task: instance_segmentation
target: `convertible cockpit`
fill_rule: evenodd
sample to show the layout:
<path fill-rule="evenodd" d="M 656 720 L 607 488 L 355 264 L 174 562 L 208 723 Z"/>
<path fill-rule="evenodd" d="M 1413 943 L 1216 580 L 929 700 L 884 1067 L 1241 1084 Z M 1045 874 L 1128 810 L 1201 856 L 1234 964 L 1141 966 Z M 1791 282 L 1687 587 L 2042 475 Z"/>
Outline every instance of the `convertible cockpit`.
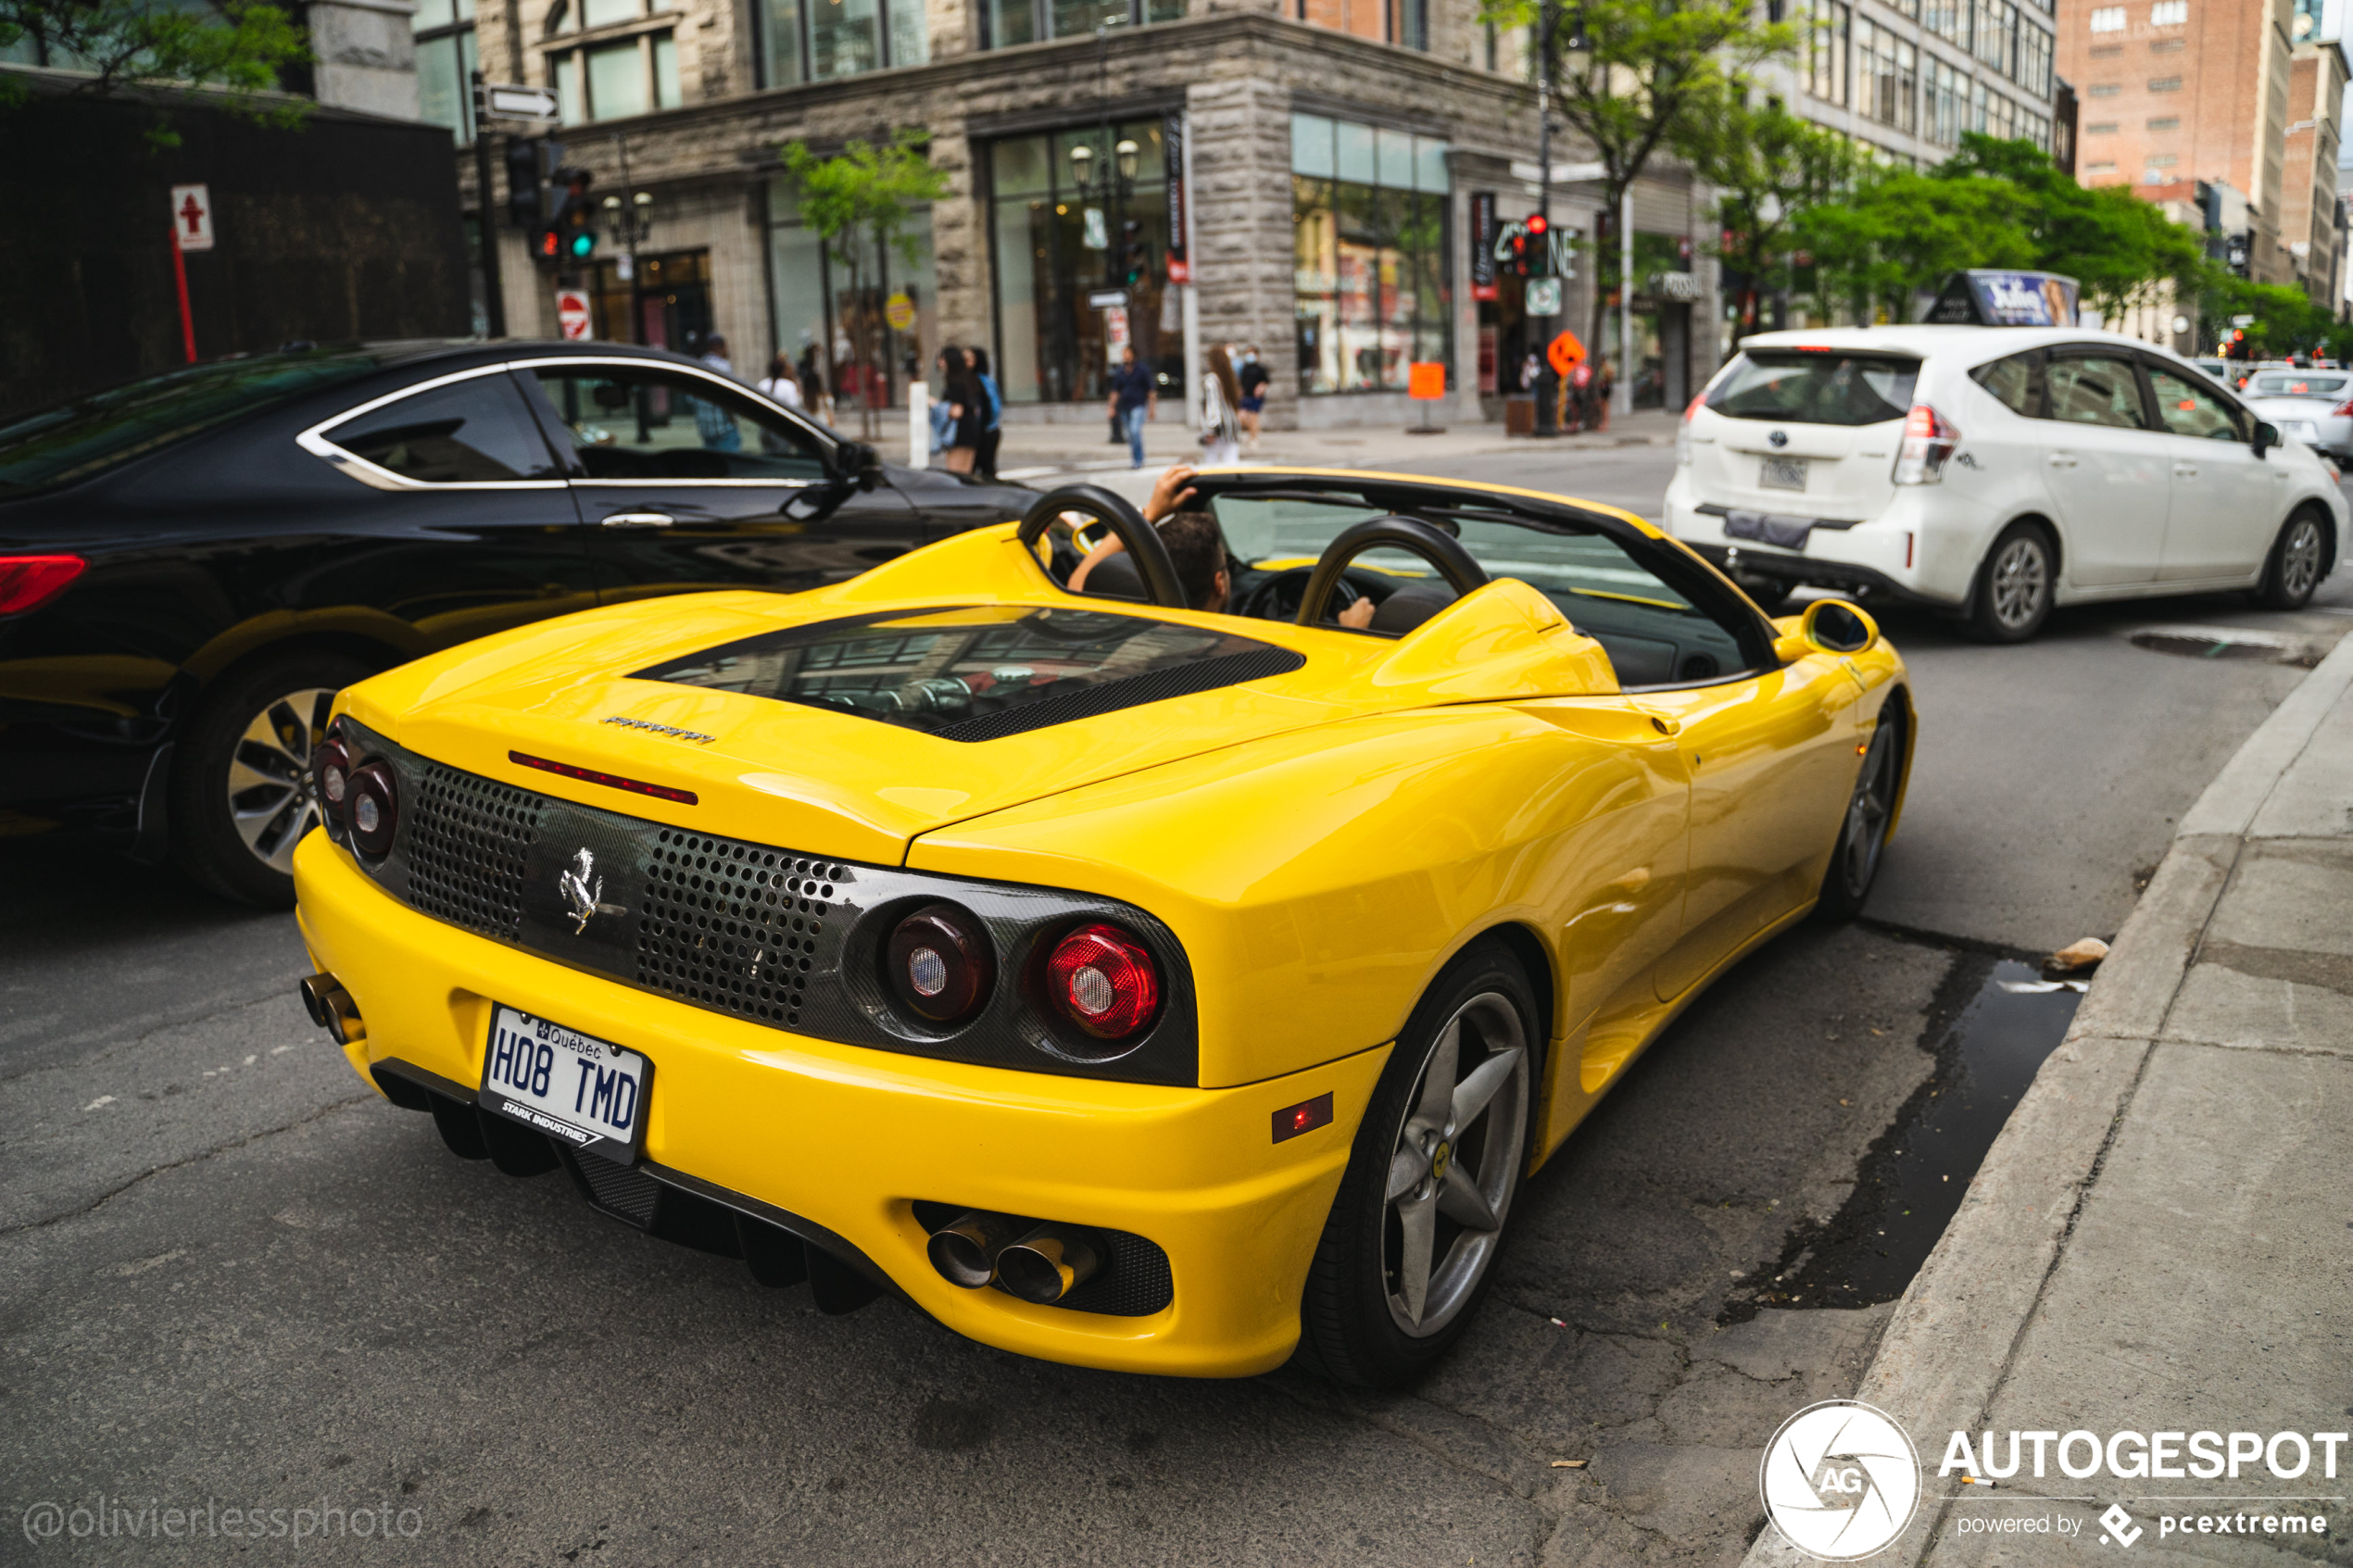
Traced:
<path fill-rule="evenodd" d="M 1221 539 L 1229 585 L 1225 613 L 1239 618 L 1317 624 L 1375 636 L 1403 637 L 1462 596 L 1498 577 L 1516 578 L 1545 595 L 1577 628 L 1603 645 L 1625 689 L 1705 684 L 1769 666 L 1772 629 L 1752 604 L 1689 554 L 1606 513 L 1530 495 L 1525 502 L 1495 492 L 1317 471 L 1246 470 L 1194 476 L 1190 507 L 1213 515 Z M 1133 535 L 1151 532 L 1136 508 L 1095 486 L 1078 485 L 1053 492 L 1033 508 L 1023 535 L 1051 546 L 1050 572 L 1066 585 L 1082 557 L 1108 533 L 1127 546 L 1087 574 L 1083 595 L 1164 604 L 1186 603 L 1172 563 Z M 1371 600 L 1370 621 L 1345 612 Z"/>

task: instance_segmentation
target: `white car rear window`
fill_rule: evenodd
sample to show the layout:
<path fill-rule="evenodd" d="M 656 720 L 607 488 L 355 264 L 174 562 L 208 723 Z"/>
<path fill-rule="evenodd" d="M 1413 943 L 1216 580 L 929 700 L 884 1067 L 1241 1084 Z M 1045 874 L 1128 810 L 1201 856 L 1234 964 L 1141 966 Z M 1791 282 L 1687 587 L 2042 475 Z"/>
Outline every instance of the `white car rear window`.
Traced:
<path fill-rule="evenodd" d="M 2255 377 L 2246 390 L 2250 395 L 2296 396 L 2305 395 L 2319 397 L 2342 393 L 2353 378 L 2346 375 L 2268 373 Z"/>
<path fill-rule="evenodd" d="M 1717 414 L 1738 419 L 1846 426 L 1869 425 L 1904 418 L 1910 408 L 1920 362 L 1917 358 L 1852 353 L 1842 350 L 1759 350 L 1740 355 L 1707 397 L 1705 406 Z"/>

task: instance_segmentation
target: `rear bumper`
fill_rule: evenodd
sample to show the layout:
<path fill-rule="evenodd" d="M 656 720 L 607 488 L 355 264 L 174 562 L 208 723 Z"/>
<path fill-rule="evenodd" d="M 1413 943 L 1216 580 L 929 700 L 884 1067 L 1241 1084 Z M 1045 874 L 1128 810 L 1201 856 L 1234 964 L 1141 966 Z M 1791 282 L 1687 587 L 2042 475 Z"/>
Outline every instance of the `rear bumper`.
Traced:
<path fill-rule="evenodd" d="M 1899 495 L 1899 507 L 1887 515 L 1845 527 L 1815 527 L 1799 549 L 1727 536 L 1723 510 L 1700 495 L 1681 471 L 1667 490 L 1664 508 L 1667 531 L 1727 571 L 1791 584 L 1827 587 L 1948 613 L 1965 608 L 1969 566 L 1961 565 L 1963 552 L 1948 548 L 1953 532 L 1919 514 L 1911 497 Z M 1954 577 L 1957 588 L 1938 580 Z"/>
<path fill-rule="evenodd" d="M 1216 1090 L 1114 1083 L 916 1058 L 805 1038 L 623 985 L 437 922 L 389 897 L 321 834 L 310 834 L 295 857 L 300 926 L 314 962 L 343 983 L 366 1023 L 366 1038 L 346 1053 L 363 1076 L 390 1060 L 461 1093 L 479 1082 L 493 998 L 645 1053 L 656 1063 L 645 1134 L 645 1174 L 797 1232 L 845 1260 L 862 1260 L 908 1300 L 968 1337 L 1011 1351 L 1078 1365 L 1176 1375 L 1251 1375 L 1282 1363 L 1296 1343 L 1303 1279 L 1387 1047 L 1252 1085 Z M 1121 1316 L 1027 1304 L 995 1289 L 962 1290 L 931 1268 L 916 1203 L 999 1210 L 1140 1236 L 1164 1252 L 1175 1288 L 1168 1305 L 1145 1316 Z M 1273 1112 L 1328 1091 L 1335 1097 L 1333 1124 L 1277 1145 L 1271 1140 Z"/>

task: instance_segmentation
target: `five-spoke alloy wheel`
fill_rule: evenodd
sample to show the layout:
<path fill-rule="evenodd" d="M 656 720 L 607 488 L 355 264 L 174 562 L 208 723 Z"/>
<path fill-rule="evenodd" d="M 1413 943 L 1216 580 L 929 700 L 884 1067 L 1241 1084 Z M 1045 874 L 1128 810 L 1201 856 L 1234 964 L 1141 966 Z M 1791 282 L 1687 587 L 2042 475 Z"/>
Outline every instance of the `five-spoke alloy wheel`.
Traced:
<path fill-rule="evenodd" d="M 1986 556 L 1970 608 L 1969 628 L 1982 640 L 1999 643 L 2024 642 L 2039 632 L 2050 614 L 2056 580 L 2055 553 L 2050 535 L 2037 523 L 2023 521 L 2005 531 Z"/>
<path fill-rule="evenodd" d="M 2296 610 L 2308 604 L 2322 579 L 2326 548 L 2322 517 L 2309 509 L 2296 512 L 2283 527 L 2267 559 L 2256 599 L 2264 608 L 2282 610 Z"/>
<path fill-rule="evenodd" d="M 1301 1363 L 1337 1382 L 1361 1386 L 1392 1386 L 1407 1382 L 1443 1355 L 1466 1326 L 1491 1281 L 1529 1149 L 1536 1087 L 1541 1081 L 1540 1011 L 1529 978 L 1509 944 L 1492 935 L 1470 944 L 1435 979 L 1398 1037 L 1359 1126 L 1348 1167 L 1312 1264 L 1302 1311 Z"/>
<path fill-rule="evenodd" d="M 1897 704 L 1891 698 L 1876 725 L 1866 751 L 1817 904 L 1817 913 L 1832 921 L 1851 920 L 1860 913 L 1874 882 L 1894 810 L 1901 778 L 1903 751 L 1902 717 Z"/>

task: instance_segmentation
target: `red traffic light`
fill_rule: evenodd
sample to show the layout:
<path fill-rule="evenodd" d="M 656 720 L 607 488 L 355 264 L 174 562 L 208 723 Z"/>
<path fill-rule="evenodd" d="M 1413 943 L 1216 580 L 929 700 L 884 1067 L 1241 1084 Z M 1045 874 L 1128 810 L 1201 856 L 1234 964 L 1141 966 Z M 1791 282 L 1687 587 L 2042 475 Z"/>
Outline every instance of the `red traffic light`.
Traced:
<path fill-rule="evenodd" d="M 1526 220 L 1525 230 L 1529 235 L 1540 236 L 1547 232 L 1549 226 L 1547 219 L 1542 214 L 1532 214 Z"/>

